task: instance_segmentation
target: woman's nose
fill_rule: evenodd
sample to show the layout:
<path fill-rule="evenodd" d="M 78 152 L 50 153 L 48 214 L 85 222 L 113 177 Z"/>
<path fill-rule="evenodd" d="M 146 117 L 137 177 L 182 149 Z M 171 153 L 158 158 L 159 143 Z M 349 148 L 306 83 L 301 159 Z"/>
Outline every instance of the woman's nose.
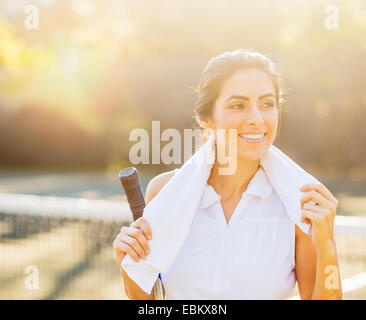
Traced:
<path fill-rule="evenodd" d="M 254 124 L 262 123 L 264 122 L 261 114 L 257 106 L 252 106 L 254 107 L 250 108 L 249 113 L 247 117 L 247 121 L 250 123 L 256 123 Z"/>

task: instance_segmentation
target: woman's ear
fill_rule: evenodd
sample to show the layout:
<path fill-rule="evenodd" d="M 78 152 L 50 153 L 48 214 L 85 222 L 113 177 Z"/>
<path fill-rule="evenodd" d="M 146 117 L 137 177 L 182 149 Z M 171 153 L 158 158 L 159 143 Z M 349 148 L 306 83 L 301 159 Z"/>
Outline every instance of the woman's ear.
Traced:
<path fill-rule="evenodd" d="M 197 122 L 201 128 L 205 129 L 209 129 L 211 128 L 208 120 L 208 117 L 206 116 L 196 114 L 195 117 Z"/>

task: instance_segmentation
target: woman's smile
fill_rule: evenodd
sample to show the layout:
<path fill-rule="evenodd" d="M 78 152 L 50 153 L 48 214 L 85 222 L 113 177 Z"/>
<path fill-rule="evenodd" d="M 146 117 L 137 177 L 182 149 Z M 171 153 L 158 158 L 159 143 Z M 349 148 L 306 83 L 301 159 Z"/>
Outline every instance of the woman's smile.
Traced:
<path fill-rule="evenodd" d="M 257 144 L 265 141 L 265 138 L 267 134 L 265 131 L 265 133 L 247 134 L 239 134 L 240 140 L 244 141 L 245 142 L 253 144 Z"/>

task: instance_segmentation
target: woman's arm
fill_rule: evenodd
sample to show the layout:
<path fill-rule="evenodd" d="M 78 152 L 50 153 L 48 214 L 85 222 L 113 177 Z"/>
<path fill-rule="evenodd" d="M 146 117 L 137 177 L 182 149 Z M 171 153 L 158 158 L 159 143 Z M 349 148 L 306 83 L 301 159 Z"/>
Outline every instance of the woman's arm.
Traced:
<path fill-rule="evenodd" d="M 327 249 L 326 247 L 317 249 L 312 242 L 311 235 L 304 234 L 296 225 L 296 251 L 295 255 L 296 259 L 296 274 L 300 296 L 302 300 L 319 300 L 342 299 L 342 292 L 341 281 L 336 250 L 335 243 L 331 244 Z"/>
<path fill-rule="evenodd" d="M 304 234 L 296 225 L 296 273 L 301 299 L 324 300 L 342 299 L 342 288 L 336 246 L 333 233 L 334 219 L 338 202 L 323 185 L 309 185 L 304 187 L 303 191 L 308 191 L 302 199 L 301 203 L 303 211 L 302 221 L 311 221 L 312 227 L 312 231 L 311 235 Z M 313 205 L 306 203 L 311 200 L 319 205 Z"/>
<path fill-rule="evenodd" d="M 124 270 L 120 267 L 120 271 L 124 284 L 125 291 L 128 297 L 132 300 L 155 300 L 153 289 L 150 295 L 145 292 L 128 276 Z M 164 173 L 157 176 L 150 181 L 147 187 L 145 199 L 147 205 L 160 191 L 168 182 L 174 174 L 174 171 L 170 171 L 165 173 Z M 119 267 L 123 258 L 123 256 L 121 260 L 117 259 L 119 263 L 118 262 Z"/>

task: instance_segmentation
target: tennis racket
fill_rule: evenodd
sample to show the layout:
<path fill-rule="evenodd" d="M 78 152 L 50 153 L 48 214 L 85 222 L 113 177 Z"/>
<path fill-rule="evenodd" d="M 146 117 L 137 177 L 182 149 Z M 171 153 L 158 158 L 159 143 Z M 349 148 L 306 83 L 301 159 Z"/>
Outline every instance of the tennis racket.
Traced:
<path fill-rule="evenodd" d="M 129 206 L 133 216 L 133 220 L 135 221 L 143 215 L 143 211 L 146 205 L 145 204 L 144 196 L 139 182 L 138 172 L 136 168 L 132 167 L 128 167 L 120 171 L 119 176 L 121 183 L 126 195 Z M 165 292 L 162 283 L 160 273 L 158 278 L 154 285 L 154 292 L 155 300 L 165 300 Z"/>

